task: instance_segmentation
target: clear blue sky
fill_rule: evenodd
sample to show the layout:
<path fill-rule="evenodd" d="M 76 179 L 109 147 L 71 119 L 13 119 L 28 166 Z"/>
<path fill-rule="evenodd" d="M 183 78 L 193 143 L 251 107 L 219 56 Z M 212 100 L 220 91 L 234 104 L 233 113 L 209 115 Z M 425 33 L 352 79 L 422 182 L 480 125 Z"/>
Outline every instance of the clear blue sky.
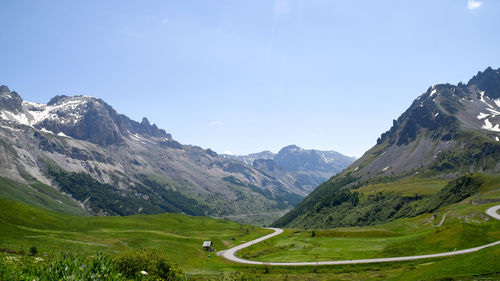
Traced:
<path fill-rule="evenodd" d="M 258 0 L 142 1 L 45 1 L 1 0 L 0 5 L 0 84 L 6 84 L 27 100 L 46 103 L 55 94 L 85 94 L 103 99 L 120 112 L 136 120 L 145 116 L 182 143 L 197 145 L 220 152 L 229 151 L 239 154 L 268 150 L 276 151 L 287 144 L 296 144 L 304 148 L 331 149 L 355 156 L 361 156 L 406 108 L 431 85 L 437 83 L 466 81 L 473 75 L 489 66 L 500 67 L 500 0 L 469 1 L 465 0 L 373 1 Z"/>

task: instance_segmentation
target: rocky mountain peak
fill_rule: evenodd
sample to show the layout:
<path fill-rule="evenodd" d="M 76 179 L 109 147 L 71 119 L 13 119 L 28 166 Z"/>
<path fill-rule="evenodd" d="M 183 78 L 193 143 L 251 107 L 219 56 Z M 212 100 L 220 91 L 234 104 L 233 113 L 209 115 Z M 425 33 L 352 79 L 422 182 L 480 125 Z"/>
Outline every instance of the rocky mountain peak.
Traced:
<path fill-rule="evenodd" d="M 28 174 L 46 184 L 59 187 L 52 194 L 61 191 L 69 195 L 93 214 L 118 214 L 122 215 L 140 213 L 184 212 L 191 215 L 238 216 L 242 214 L 269 215 L 297 204 L 312 188 L 295 183 L 295 178 L 282 171 L 283 177 L 279 178 L 232 159 L 225 159 L 212 150 L 178 143 L 168 134 L 146 118 L 135 121 L 118 112 L 100 99 L 80 95 L 76 96 L 59 95 L 51 99 L 47 104 L 25 101 L 6 87 L 2 87 L 0 97 L 0 149 L 0 175 L 25 183 Z M 280 171 L 271 159 L 267 167 Z"/>
<path fill-rule="evenodd" d="M 289 145 L 280 150 L 273 160 L 281 167 L 290 172 L 295 172 L 314 169 L 320 171 L 334 171 L 338 172 L 353 161 L 354 159 L 334 151 L 329 151 L 307 150 L 294 145 Z"/>
<path fill-rule="evenodd" d="M 500 98 L 500 68 L 495 70 L 489 67 L 482 72 L 480 71 L 468 82 L 467 86 L 471 87 L 476 88 L 480 91 L 484 91 L 485 96 L 495 99 Z"/>
<path fill-rule="evenodd" d="M 107 105 L 102 100 L 88 96 L 82 95 L 67 96 L 65 95 L 58 95 L 52 98 L 51 98 L 47 105 L 48 106 L 62 105 L 65 104 L 70 103 L 74 104 L 81 103 L 81 104 L 89 102 L 96 103 L 101 103 L 105 105 Z"/>
<path fill-rule="evenodd" d="M 5 85 L 1 85 L 0 88 L 0 95 L 6 94 L 10 93 L 10 89 Z"/>
<path fill-rule="evenodd" d="M 142 126 L 151 126 L 150 122 L 149 121 L 146 117 L 143 117 L 141 123 Z"/>
<path fill-rule="evenodd" d="M 3 85 L 1 86 L 0 87 L 0 110 L 6 110 L 13 113 L 17 113 L 21 111 L 22 111 L 22 103 L 23 99 L 14 91 L 11 92 L 9 88 L 7 86 Z"/>
<path fill-rule="evenodd" d="M 303 149 L 293 144 L 291 145 L 289 145 L 282 148 L 278 153 L 283 152 L 289 151 L 292 152 L 296 152 L 301 150 Z"/>
<path fill-rule="evenodd" d="M 416 99 L 412 104 L 398 119 L 393 121 L 393 126 L 377 140 L 377 145 L 367 152 L 356 165 L 359 167 L 358 174 L 366 176 L 382 173 L 383 174 L 400 173 L 436 165 L 440 167 L 438 171 L 456 169 L 456 165 L 447 163 L 436 164 L 435 159 L 445 159 L 444 151 L 452 151 L 458 143 L 464 147 L 479 140 L 481 144 L 474 144 L 478 146 L 485 144 L 491 146 L 484 149 L 481 155 L 493 155 L 495 150 L 490 148 L 495 147 L 500 138 L 500 71 L 489 68 L 475 75 L 465 86 L 462 82 L 457 85 L 447 84 L 440 84 L 429 87 L 427 91 Z M 478 164 L 471 164 L 470 170 L 477 169 Z M 450 157 L 457 163 L 461 161 L 459 157 Z M 474 136 L 474 141 L 466 141 L 470 136 Z M 485 169 L 492 169 L 484 161 Z M 453 153 L 463 153 L 465 148 Z M 468 159 L 468 156 L 460 156 Z M 363 163 L 363 167 L 358 163 Z"/>
<path fill-rule="evenodd" d="M 67 98 L 69 97 L 65 95 L 57 95 L 50 99 L 50 100 L 47 104 L 48 106 L 52 106 L 61 102 Z"/>
<path fill-rule="evenodd" d="M 438 84 L 428 88 L 426 92 L 417 98 L 408 109 L 398 119 L 393 121 L 393 126 L 378 139 L 377 144 L 381 144 L 388 139 L 390 145 L 408 145 L 417 139 L 423 131 L 428 132 L 431 139 L 436 140 L 448 141 L 454 137 L 460 128 L 464 129 L 483 129 L 482 132 L 499 132 L 497 120 L 500 108 L 500 69 L 495 70 L 490 67 L 474 76 L 466 85 Z"/>
<path fill-rule="evenodd" d="M 144 118 L 141 123 L 131 120 L 127 116 L 117 113 L 115 109 L 100 99 L 82 95 L 69 96 L 63 95 L 58 95 L 54 97 L 46 104 L 39 104 L 25 101 L 14 91 L 11 92 L 7 86 L 2 86 L 0 89 L 0 118 L 12 121 L 56 134 L 62 134 L 76 139 L 85 140 L 101 145 L 124 144 L 124 139 L 132 135 L 139 134 L 148 137 L 154 137 L 159 138 L 163 141 L 168 140 L 172 140 L 170 135 Z"/>

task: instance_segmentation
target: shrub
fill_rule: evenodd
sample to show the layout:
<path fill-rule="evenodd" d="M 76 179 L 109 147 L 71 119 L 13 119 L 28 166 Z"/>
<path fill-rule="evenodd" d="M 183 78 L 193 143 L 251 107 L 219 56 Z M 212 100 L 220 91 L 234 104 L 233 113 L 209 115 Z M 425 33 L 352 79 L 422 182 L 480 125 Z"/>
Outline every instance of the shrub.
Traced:
<path fill-rule="evenodd" d="M 86 258 L 81 256 L 77 256 L 73 254 L 62 254 L 56 257 L 43 257 L 43 258 L 24 256 L 17 256 L 3 257 L 0 261 L 0 280 L 38 280 L 84 280 L 88 281 L 107 280 L 120 281 L 125 280 L 115 268 L 110 258 L 99 253 L 94 258 Z"/>
<path fill-rule="evenodd" d="M 183 279 L 183 273 L 176 265 L 171 262 L 170 258 L 161 251 L 154 249 L 143 249 L 139 250 L 132 250 L 124 252 L 118 255 L 115 260 L 115 264 L 118 270 L 127 278 L 132 279 L 141 278 L 146 278 L 150 280 L 164 280 L 168 281 L 181 280 Z"/>
<path fill-rule="evenodd" d="M 34 246 L 32 246 L 29 250 L 29 255 L 31 256 L 35 256 L 38 252 L 37 248 Z"/>

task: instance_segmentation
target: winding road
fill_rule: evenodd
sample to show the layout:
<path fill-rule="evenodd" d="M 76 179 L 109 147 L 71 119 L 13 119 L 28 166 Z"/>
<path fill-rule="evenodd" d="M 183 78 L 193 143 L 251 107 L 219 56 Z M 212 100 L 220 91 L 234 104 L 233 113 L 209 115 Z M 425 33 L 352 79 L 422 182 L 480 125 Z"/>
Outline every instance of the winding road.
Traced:
<path fill-rule="evenodd" d="M 270 234 L 223 251 L 218 252 L 217 255 L 221 256 L 231 261 L 232 261 L 244 264 L 261 265 L 284 266 L 298 266 L 331 265 L 360 264 L 406 261 L 431 258 L 452 256 L 476 252 L 477 251 L 500 244 L 500 240 L 495 242 L 477 247 L 462 250 L 433 254 L 413 256 L 387 258 L 369 259 L 348 260 L 332 261 L 308 262 L 264 262 L 247 260 L 236 257 L 235 254 L 242 249 L 263 241 L 270 238 L 278 235 L 282 233 L 284 229 L 274 228 L 267 228 L 275 231 Z M 500 216 L 498 212 L 500 205 L 497 205 L 486 210 L 486 214 L 500 221 Z"/>

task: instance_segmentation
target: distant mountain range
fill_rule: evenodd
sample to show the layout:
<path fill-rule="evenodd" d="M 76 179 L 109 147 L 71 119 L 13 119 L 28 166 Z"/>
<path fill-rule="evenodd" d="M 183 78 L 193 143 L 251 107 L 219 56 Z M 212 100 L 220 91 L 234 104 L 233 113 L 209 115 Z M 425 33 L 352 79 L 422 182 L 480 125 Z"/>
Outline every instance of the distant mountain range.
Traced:
<path fill-rule="evenodd" d="M 431 178 L 451 181 L 447 192 L 459 192 L 455 194 L 442 194 L 433 199 L 434 204 L 444 198 L 470 196 L 467 190 L 476 185 L 469 175 L 474 172 L 498 174 L 500 170 L 500 69 L 487 68 L 484 72 L 480 72 L 466 84 L 439 84 L 431 87 L 414 101 L 408 109 L 394 122 L 392 127 L 377 140 L 377 144 L 341 173 L 321 185 L 290 212 L 275 223 L 276 226 L 325 228 L 346 225 L 362 225 L 385 221 L 426 211 L 424 201 L 426 197 L 418 194 L 419 190 L 410 196 L 397 195 L 393 192 L 381 193 L 374 197 L 367 196 L 365 191 L 373 185 L 382 183 L 397 189 L 398 183 L 409 180 L 418 181 Z"/>
<path fill-rule="evenodd" d="M 236 220 L 251 218 L 260 222 L 271 221 L 302 200 L 315 186 L 314 182 L 300 183 L 294 175 L 308 174 L 317 157 L 328 157 L 325 159 L 343 158 L 336 154 L 302 151 L 311 157 L 302 171 L 299 158 L 290 158 L 294 163 L 285 164 L 288 148 L 274 157 L 285 168 L 295 167 L 295 174 L 262 162 L 264 156 L 248 164 L 222 156 L 211 150 L 179 143 L 169 134 L 144 118 L 140 123 L 118 113 L 103 100 L 86 96 L 56 96 L 46 104 L 39 104 L 23 100 L 18 94 L 5 86 L 0 86 L 0 196 L 35 204 L 49 208 L 81 214 L 112 215 L 126 215 L 142 213 L 181 212 L 193 215 L 204 215 L 218 217 L 229 217 Z M 317 171 L 311 174 L 330 176 L 340 170 L 343 162 L 334 164 L 327 161 L 323 164 L 318 162 Z"/>
<path fill-rule="evenodd" d="M 355 161 L 357 158 L 347 156 L 335 151 L 306 150 L 294 145 L 290 145 L 281 149 L 277 154 L 267 151 L 245 155 L 234 155 L 222 154 L 223 157 L 241 161 L 276 178 L 279 178 L 305 190 L 311 191 L 317 186 L 332 176 L 338 173 Z"/>

